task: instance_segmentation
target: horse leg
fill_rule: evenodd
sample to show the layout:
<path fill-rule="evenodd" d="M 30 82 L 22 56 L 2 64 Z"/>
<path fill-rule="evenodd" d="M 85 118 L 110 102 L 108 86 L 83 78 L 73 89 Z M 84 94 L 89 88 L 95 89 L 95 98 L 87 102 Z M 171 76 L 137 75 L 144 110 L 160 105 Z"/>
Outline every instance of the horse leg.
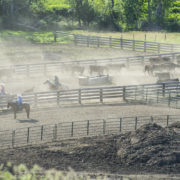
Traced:
<path fill-rule="evenodd" d="M 14 110 L 14 119 L 16 119 L 16 110 Z"/>
<path fill-rule="evenodd" d="M 27 117 L 29 120 L 30 109 L 31 108 L 26 108 Z"/>

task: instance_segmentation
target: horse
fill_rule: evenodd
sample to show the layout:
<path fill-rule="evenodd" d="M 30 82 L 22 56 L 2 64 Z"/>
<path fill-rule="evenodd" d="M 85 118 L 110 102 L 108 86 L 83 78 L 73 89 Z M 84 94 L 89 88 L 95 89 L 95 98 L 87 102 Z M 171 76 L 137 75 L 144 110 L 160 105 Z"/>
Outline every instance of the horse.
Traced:
<path fill-rule="evenodd" d="M 16 113 L 19 111 L 23 111 L 21 110 L 25 109 L 27 114 L 27 118 L 29 119 L 30 111 L 30 105 L 27 103 L 22 103 L 20 107 L 17 102 L 8 102 L 7 107 L 7 108 L 11 107 L 14 113 L 14 119 L 16 119 Z"/>
<path fill-rule="evenodd" d="M 50 89 L 53 90 L 68 90 L 69 88 L 65 85 L 61 83 L 58 83 L 57 85 L 53 83 L 49 80 L 47 80 L 42 84 L 48 84 Z"/>

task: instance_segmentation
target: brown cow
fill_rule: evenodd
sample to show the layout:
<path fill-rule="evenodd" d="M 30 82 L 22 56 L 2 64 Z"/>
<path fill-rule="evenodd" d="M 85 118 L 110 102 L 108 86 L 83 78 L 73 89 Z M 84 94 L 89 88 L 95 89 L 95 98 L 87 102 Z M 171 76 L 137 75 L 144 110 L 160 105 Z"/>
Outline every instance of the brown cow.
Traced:
<path fill-rule="evenodd" d="M 171 63 L 171 61 L 170 57 L 151 57 L 153 58 L 149 58 L 149 61 L 151 65 L 154 65 L 166 63 Z"/>
<path fill-rule="evenodd" d="M 125 64 L 110 64 L 108 65 L 107 66 L 108 70 L 112 70 L 119 71 L 123 68 L 127 67 L 126 66 Z"/>
<path fill-rule="evenodd" d="M 91 65 L 89 67 L 90 72 L 91 76 L 93 73 L 99 73 L 97 74 L 101 75 L 105 72 L 104 71 L 108 72 L 108 70 L 107 66 Z"/>
<path fill-rule="evenodd" d="M 145 65 L 144 70 L 145 72 L 149 72 L 147 73 L 151 75 L 153 74 L 153 66 L 151 65 Z"/>

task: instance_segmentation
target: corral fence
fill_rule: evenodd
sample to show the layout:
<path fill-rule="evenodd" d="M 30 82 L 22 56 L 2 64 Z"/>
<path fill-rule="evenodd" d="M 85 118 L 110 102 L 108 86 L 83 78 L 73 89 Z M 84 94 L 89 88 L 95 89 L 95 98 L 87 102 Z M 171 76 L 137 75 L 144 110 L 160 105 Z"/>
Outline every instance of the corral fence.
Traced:
<path fill-rule="evenodd" d="M 120 38 L 105 37 L 95 36 L 89 36 L 77 34 L 71 34 L 57 31 L 57 32 L 54 33 L 54 41 L 58 41 L 58 36 L 62 37 L 63 36 L 71 38 L 74 41 L 75 45 L 84 45 L 88 47 L 92 46 L 93 47 L 102 47 L 119 48 L 124 50 L 128 50 L 144 52 L 162 53 L 173 52 L 180 52 L 180 44 L 175 44 L 161 43 L 148 41 L 132 40 Z"/>
<path fill-rule="evenodd" d="M 73 138 L 83 137 L 90 136 L 95 136 L 113 134 L 121 133 L 122 132 L 133 131 L 139 128 L 141 125 L 154 122 L 162 126 L 167 126 L 175 122 L 180 121 L 180 115 L 162 115 L 158 116 L 147 116 L 111 118 L 104 119 L 86 120 L 80 121 L 64 122 L 56 124 L 46 125 L 35 126 L 31 127 L 14 129 L 15 130 L 0 131 L 0 148 L 10 148 L 22 146 L 32 144 L 36 144 L 42 142 L 50 142 L 58 140 Z"/>
<path fill-rule="evenodd" d="M 22 98 L 24 102 L 29 103 L 31 107 L 38 108 L 36 107 L 44 108 L 42 107 L 65 106 L 89 105 L 100 104 L 115 104 L 130 103 L 134 102 L 136 103 L 151 104 L 155 104 L 164 105 L 175 108 L 180 108 L 180 82 L 173 82 L 171 83 L 147 84 L 140 85 L 122 86 L 103 87 L 91 88 L 74 89 L 70 90 L 56 91 L 41 92 L 31 93 L 24 93 Z M 7 108 L 7 102 L 16 100 L 16 95 L 7 95 L 5 96 L 0 96 L 0 108 L 5 109 Z"/>
<path fill-rule="evenodd" d="M 151 58 L 160 57 L 168 57 L 172 59 L 172 61 L 175 61 L 180 60 L 180 52 L 178 53 L 174 53 L 158 54 L 148 55 L 136 56 L 122 57 L 114 58 L 94 59 L 85 60 L 67 61 L 49 62 L 45 63 L 27 64 L 20 65 L 22 64 L 16 65 L 4 66 L 0 66 L 0 76 L 4 75 L 1 73 L 3 72 L 8 75 L 11 76 L 12 76 L 13 73 L 21 75 L 27 75 L 28 77 L 35 74 L 39 73 L 43 73 L 43 75 L 47 75 L 49 71 L 50 72 L 62 72 L 63 70 L 63 66 L 66 65 L 80 65 L 84 66 L 89 65 L 101 65 L 116 64 L 120 64 L 118 63 L 124 64 L 128 67 L 139 65 L 144 66 L 144 65 L 149 63 L 149 59 Z"/>

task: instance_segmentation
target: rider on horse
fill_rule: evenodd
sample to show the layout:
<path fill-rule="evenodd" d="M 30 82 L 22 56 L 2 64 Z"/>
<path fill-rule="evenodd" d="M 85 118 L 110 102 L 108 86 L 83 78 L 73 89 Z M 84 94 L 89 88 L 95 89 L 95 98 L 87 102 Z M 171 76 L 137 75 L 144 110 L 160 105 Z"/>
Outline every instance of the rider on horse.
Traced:
<path fill-rule="evenodd" d="M 1 95 L 5 95 L 5 86 L 6 85 L 2 84 L 1 85 L 0 91 Z"/>
<path fill-rule="evenodd" d="M 23 109 L 22 108 L 22 97 L 19 93 L 19 95 L 17 95 L 17 102 L 19 110 Z"/>
<path fill-rule="evenodd" d="M 56 88 L 57 87 L 60 85 L 60 84 L 58 76 L 55 76 L 54 83 Z"/>

